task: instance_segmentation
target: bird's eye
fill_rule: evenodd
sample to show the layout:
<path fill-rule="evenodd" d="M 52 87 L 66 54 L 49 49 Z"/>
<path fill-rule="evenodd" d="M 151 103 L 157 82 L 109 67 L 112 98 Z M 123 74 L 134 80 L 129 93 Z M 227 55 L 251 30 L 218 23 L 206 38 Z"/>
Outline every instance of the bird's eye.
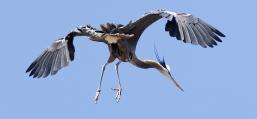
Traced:
<path fill-rule="evenodd" d="M 170 66 L 168 65 L 166 65 L 167 70 L 170 71 Z"/>

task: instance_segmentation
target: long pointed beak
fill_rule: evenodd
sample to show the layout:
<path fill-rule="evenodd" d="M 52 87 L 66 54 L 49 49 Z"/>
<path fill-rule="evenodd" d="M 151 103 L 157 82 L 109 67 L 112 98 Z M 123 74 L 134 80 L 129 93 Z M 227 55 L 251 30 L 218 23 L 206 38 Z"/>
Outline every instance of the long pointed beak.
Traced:
<path fill-rule="evenodd" d="M 172 76 L 170 72 L 168 72 L 169 76 L 169 77 L 178 89 L 179 89 L 184 92 L 183 88 L 182 88 Z"/>

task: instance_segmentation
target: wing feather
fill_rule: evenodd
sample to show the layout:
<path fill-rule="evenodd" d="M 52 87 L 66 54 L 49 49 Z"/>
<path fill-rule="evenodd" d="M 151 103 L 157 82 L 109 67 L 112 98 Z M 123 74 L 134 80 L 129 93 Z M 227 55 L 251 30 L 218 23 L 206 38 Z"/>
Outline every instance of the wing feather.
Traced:
<path fill-rule="evenodd" d="M 56 54 L 55 63 L 53 64 L 53 68 L 51 74 L 52 75 L 56 74 L 58 72 L 58 68 L 59 70 L 61 68 L 60 59 L 61 59 L 60 56 L 60 49 Z"/>
<path fill-rule="evenodd" d="M 135 34 L 135 35 L 134 39 L 133 39 L 128 42 L 137 43 L 141 35 L 145 29 L 153 23 L 157 21 L 162 18 L 167 19 L 167 22 L 165 27 L 165 31 L 169 32 L 170 37 L 175 37 L 178 39 L 176 40 L 181 40 L 186 43 L 190 43 L 192 44 L 199 45 L 205 48 L 206 46 L 212 47 L 217 44 L 214 40 L 221 42 L 220 36 L 221 37 L 225 37 L 225 35 L 217 29 L 200 19 L 190 14 L 186 13 L 177 13 L 169 11 L 163 10 L 155 10 L 157 11 L 152 11 L 148 12 L 142 17 L 134 22 L 130 23 L 122 28 L 122 30 L 126 32 L 123 33 L 130 34 Z"/>
<path fill-rule="evenodd" d="M 71 60 L 70 57 L 70 52 L 71 50 L 75 52 L 75 50 L 73 49 L 69 49 L 68 44 L 68 39 L 66 39 L 62 38 L 55 41 L 36 59 L 29 67 L 26 71 L 26 72 L 30 72 L 30 76 L 33 76 L 33 78 L 48 77 L 51 73 L 52 75 L 57 73 L 57 71 L 64 67 L 68 65 Z"/>
<path fill-rule="evenodd" d="M 41 69 L 36 67 L 41 67 L 41 65 L 43 65 L 45 58 L 50 54 L 47 52 L 45 52 L 44 55 L 43 55 L 37 58 L 39 59 L 37 60 L 35 65 L 32 67 L 32 71 L 31 71 L 29 76 L 35 75 L 37 71 L 38 71 Z M 41 57 L 43 58 L 40 58 Z"/>
<path fill-rule="evenodd" d="M 43 57 L 41 56 L 46 55 L 47 52 L 43 52 L 37 59 L 33 61 L 29 67 L 27 68 L 26 72 L 32 71 L 31 70 L 35 67 L 33 66 L 37 65 L 39 58 L 39 57 Z"/>
<path fill-rule="evenodd" d="M 68 65 L 74 58 L 75 48 L 73 44 L 73 41 L 74 37 L 79 36 L 88 36 L 90 40 L 100 42 L 106 42 L 103 37 L 104 35 L 102 31 L 97 30 L 89 25 L 85 25 L 87 26 L 80 26 L 75 29 L 66 35 L 66 37 L 64 38 L 59 39 L 53 42 L 41 55 L 36 58 L 27 69 L 26 72 L 30 72 L 29 76 L 33 76 L 33 78 L 38 78 L 45 77 L 56 74 L 59 70 Z M 114 26 L 109 26 L 112 27 Z"/>
<path fill-rule="evenodd" d="M 204 40 L 206 44 L 210 47 L 215 47 L 212 45 L 216 45 L 218 44 L 214 41 L 213 40 L 208 33 L 209 32 L 206 32 L 204 28 L 200 27 L 200 25 L 198 24 L 194 26 L 197 28 L 201 35 L 205 37 L 204 39 L 206 40 Z"/>
<path fill-rule="evenodd" d="M 186 34 L 184 36 L 186 43 L 191 43 L 190 35 L 189 34 L 188 29 L 186 25 L 186 24 L 181 23 L 183 29 L 183 33 Z"/>
<path fill-rule="evenodd" d="M 194 33 L 196 37 L 196 42 L 197 40 L 198 44 L 204 48 L 206 48 L 206 44 L 204 40 L 204 36 L 202 36 L 200 32 L 193 24 L 189 24 L 189 25 Z"/>
<path fill-rule="evenodd" d="M 185 24 L 186 26 L 190 37 L 189 38 L 191 41 L 191 43 L 196 45 L 197 43 L 198 45 L 198 41 L 196 36 L 193 30 L 189 24 Z"/>
<path fill-rule="evenodd" d="M 178 26 L 178 30 L 182 41 L 186 43 L 187 42 L 184 35 L 184 31 L 183 26 L 181 22 L 181 20 L 177 20 L 178 22 L 177 21 Z"/>
<path fill-rule="evenodd" d="M 207 46 L 212 47 L 217 44 L 213 39 L 217 39 L 215 40 L 220 41 L 222 40 L 217 36 L 224 37 L 226 36 L 218 30 L 212 26 L 208 24 L 199 18 L 193 16 L 193 15 L 185 13 L 176 13 L 167 11 L 163 11 L 162 15 L 163 14 L 172 14 L 173 16 L 171 17 L 175 18 L 174 17 L 176 18 L 176 22 L 178 22 L 178 24 L 183 26 L 183 23 L 186 27 L 187 26 L 190 37 L 191 43 L 194 44 L 198 44 L 202 46 L 202 47 L 206 47 Z M 193 38 L 192 31 L 196 37 L 196 39 Z M 205 29 L 203 29 L 200 25 L 204 26 Z M 175 26 L 172 30 L 176 29 Z M 181 30 L 180 28 L 179 30 Z M 169 22 L 169 19 L 168 20 Z"/>
<path fill-rule="evenodd" d="M 203 24 L 204 24 L 209 27 L 212 31 L 221 37 L 225 37 L 225 35 L 217 29 L 211 25 L 200 19 L 198 20 Z"/>
<path fill-rule="evenodd" d="M 41 58 L 39 63 L 38 61 L 38 69 L 37 67 L 33 68 L 36 70 L 33 76 L 33 78 L 38 77 L 40 74 L 42 76 L 44 74 L 45 66 L 47 58 L 51 55 L 48 51 L 47 53 L 42 59 Z"/>
<path fill-rule="evenodd" d="M 204 24 L 201 24 L 208 32 L 210 36 L 214 39 L 219 42 L 222 42 L 222 40 L 214 33 L 210 27 L 203 23 Z"/>
<path fill-rule="evenodd" d="M 54 53 L 51 53 L 49 57 L 47 57 L 45 64 L 45 68 L 43 76 L 44 78 L 48 76 L 50 74 L 51 70 L 51 65 L 53 61 L 54 55 Z M 42 66 L 41 68 L 43 68 Z"/>
<path fill-rule="evenodd" d="M 58 56 L 59 51 L 58 50 L 55 54 L 51 68 L 51 72 L 52 70 L 51 74 L 51 76 L 53 72 L 57 70 L 56 65 L 57 67 L 57 61 L 59 57 Z"/>
<path fill-rule="evenodd" d="M 201 25 L 203 24 L 198 24 L 198 28 L 199 26 L 205 33 L 208 38 L 210 43 L 214 45 L 217 45 L 217 42 L 216 44 L 214 37 L 213 39 L 206 28 Z"/>

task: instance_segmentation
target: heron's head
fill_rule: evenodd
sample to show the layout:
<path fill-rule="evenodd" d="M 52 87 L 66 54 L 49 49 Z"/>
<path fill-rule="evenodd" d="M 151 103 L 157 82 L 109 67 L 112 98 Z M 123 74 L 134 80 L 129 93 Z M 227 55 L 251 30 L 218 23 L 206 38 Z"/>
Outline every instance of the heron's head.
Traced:
<path fill-rule="evenodd" d="M 156 47 L 154 47 L 154 51 L 155 51 L 156 58 L 158 62 L 162 67 L 162 69 L 160 69 L 160 71 L 166 78 L 171 79 L 172 77 L 170 71 L 170 66 L 165 63 L 164 56 L 161 60 L 160 58 L 157 51 Z"/>
<path fill-rule="evenodd" d="M 161 74 L 163 74 L 166 78 L 171 79 L 173 78 L 170 72 L 170 66 L 166 64 L 164 58 L 161 60 L 161 58 L 160 60 L 158 56 L 157 59 L 159 63 L 163 68 L 160 70 Z"/>
<path fill-rule="evenodd" d="M 164 57 L 163 56 L 162 61 L 160 58 L 156 49 L 157 48 L 153 48 L 155 49 L 155 54 L 157 59 L 159 63 L 162 67 L 163 68 L 159 69 L 160 73 L 164 75 L 167 79 L 172 80 L 172 81 L 176 86 L 176 87 L 182 91 L 184 90 L 181 88 L 181 87 L 175 80 L 171 74 L 170 70 L 170 66 L 165 63 Z"/>

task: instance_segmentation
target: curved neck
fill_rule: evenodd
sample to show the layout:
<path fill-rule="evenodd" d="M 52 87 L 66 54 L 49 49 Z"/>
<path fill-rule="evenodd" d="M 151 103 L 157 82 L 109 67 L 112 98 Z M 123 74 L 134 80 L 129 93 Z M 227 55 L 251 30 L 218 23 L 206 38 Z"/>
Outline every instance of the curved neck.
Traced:
<path fill-rule="evenodd" d="M 138 59 L 135 55 L 130 62 L 132 64 L 140 68 L 146 69 L 147 68 L 154 68 L 160 71 L 160 70 L 164 70 L 165 68 L 157 62 L 152 60 L 142 60 Z"/>

